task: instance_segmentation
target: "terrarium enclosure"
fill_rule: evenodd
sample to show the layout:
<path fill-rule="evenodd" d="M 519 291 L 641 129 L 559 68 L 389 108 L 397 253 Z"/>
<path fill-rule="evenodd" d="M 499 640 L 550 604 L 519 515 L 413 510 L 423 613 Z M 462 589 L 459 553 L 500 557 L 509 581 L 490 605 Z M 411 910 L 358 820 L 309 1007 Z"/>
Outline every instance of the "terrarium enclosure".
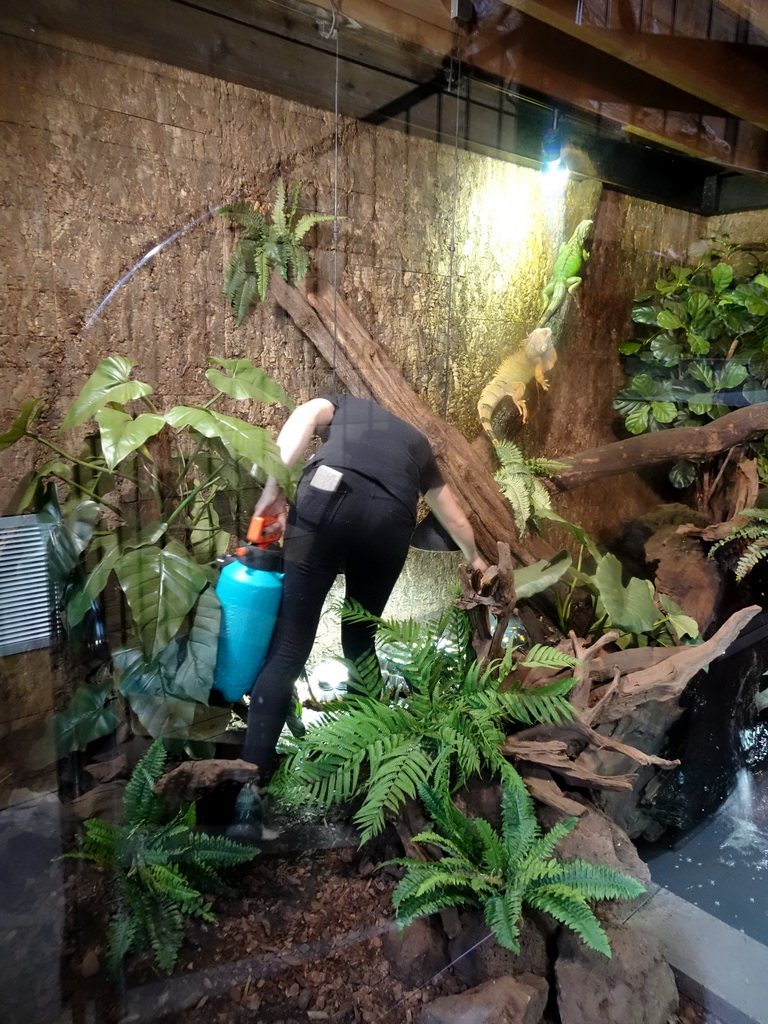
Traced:
<path fill-rule="evenodd" d="M 0 642 L 0 824 L 2 984 L 11 1021 L 157 1020 L 303 1022 L 476 1020 L 563 1024 L 763 1021 L 768 914 L 759 887 L 766 870 L 765 572 L 768 405 L 768 17 L 758 0 L 409 0 L 199 0 L 5 0 L 0 11 L 1 128 L 0 273 L 4 386 L 0 395 Z M 198 776 L 164 783 L 175 812 L 191 801 L 205 835 L 219 836 L 248 770 L 240 763 L 244 717 L 233 728 L 226 702 L 212 698 L 216 729 L 163 732 L 173 671 L 157 691 L 123 652 L 152 633 L 146 665 L 179 641 L 174 673 L 214 672 L 215 641 L 200 639 L 221 556 L 242 543 L 254 501 L 279 460 L 271 443 L 294 406 L 336 391 L 372 399 L 425 432 L 493 570 L 482 578 L 460 570 L 457 550 L 412 550 L 384 618 L 416 622 L 439 659 L 446 638 L 424 626 L 456 605 L 466 613 L 463 643 L 499 700 L 522 686 L 524 712 L 483 720 L 476 772 L 451 762 L 449 791 L 421 776 L 363 825 L 353 782 L 304 828 L 310 797 L 283 818 L 285 837 L 233 872 L 242 894 L 228 900 L 204 888 L 183 909 L 194 917 L 172 957 L 149 925 L 116 943 L 107 921 L 129 897 L 107 870 L 76 859 L 86 819 L 117 822 L 116 847 L 144 829 L 168 768 L 209 764 Z M 417 834 L 461 830 L 460 817 L 487 818 L 510 850 L 521 833 L 562 839 L 557 856 L 612 875 L 576 877 L 615 953 L 609 962 L 590 921 L 522 883 L 522 855 L 547 860 L 533 844 L 483 878 L 507 875 L 505 914 L 466 909 L 471 900 L 419 905 L 407 882 L 439 859 Z M 145 598 L 120 573 L 130 550 L 156 544 L 161 561 L 180 537 L 200 583 L 165 636 L 163 597 Z M 174 474 L 170 435 L 232 464 L 229 489 L 196 468 L 153 537 L 144 540 Z M 309 670 L 338 657 L 340 583 L 323 618 Z M 49 533 L 66 521 L 77 539 L 64 583 L 50 563 Z M 736 995 L 694 943 L 697 933 L 747 976 Z M 435 750 L 447 742 L 439 723 L 455 713 L 447 691 L 430 691 L 435 720 L 420 726 Z M 380 715 L 407 704 L 392 645 L 379 659 L 395 681 Z M 282 238 L 243 249 L 253 211 Z M 312 672 L 303 728 L 311 735 L 324 697 Z M 211 536 L 173 533 L 197 501 Z M 603 987 L 619 988 L 634 976 L 627 1002 L 597 1007 Z M 283 239 L 310 217 L 290 257 Z M 488 1000 L 493 983 L 501 988 L 508 1018 Z M 97 702 L 73 718 L 72 696 Z M 152 742 L 171 739 L 166 765 Z M 244 252 L 238 291 L 231 259 Z M 697 828 L 702 846 L 678 846 Z M 135 478 L 150 473 L 150 497 Z"/>

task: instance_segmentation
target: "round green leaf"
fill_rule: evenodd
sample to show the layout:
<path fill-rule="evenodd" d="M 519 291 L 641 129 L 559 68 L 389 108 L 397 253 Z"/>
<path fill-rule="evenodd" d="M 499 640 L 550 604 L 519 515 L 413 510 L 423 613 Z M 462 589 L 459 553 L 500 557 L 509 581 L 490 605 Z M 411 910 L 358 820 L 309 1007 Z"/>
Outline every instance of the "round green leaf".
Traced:
<path fill-rule="evenodd" d="M 660 423 L 670 423 L 675 419 L 677 412 L 677 406 L 671 402 L 651 402 L 651 411 L 655 419 Z"/>
<path fill-rule="evenodd" d="M 726 364 L 723 370 L 715 375 L 715 389 L 718 390 L 734 388 L 739 386 L 746 379 L 749 374 L 747 368 L 741 363 L 731 361 Z"/>
<path fill-rule="evenodd" d="M 632 378 L 629 384 L 629 389 L 635 392 L 639 395 L 644 398 L 652 399 L 657 397 L 658 385 L 656 381 L 648 374 L 639 374 Z"/>
<path fill-rule="evenodd" d="M 701 292 L 691 292 L 688 296 L 686 302 L 687 309 L 692 319 L 696 319 L 702 316 L 711 306 L 711 301 L 707 295 Z"/>
<path fill-rule="evenodd" d="M 677 315 L 667 310 L 660 310 L 657 316 L 657 324 L 666 330 L 673 330 L 685 327 L 685 325 Z"/>
<path fill-rule="evenodd" d="M 711 395 L 701 394 L 694 400 L 689 400 L 688 407 L 693 414 L 699 416 L 706 415 L 712 410 L 713 402 Z"/>
<path fill-rule="evenodd" d="M 668 474 L 671 483 L 678 489 L 683 489 L 694 483 L 697 473 L 696 465 L 692 462 L 688 460 L 680 460 L 673 465 Z"/>
<path fill-rule="evenodd" d="M 712 269 L 711 274 L 716 293 L 720 293 L 730 286 L 733 280 L 734 274 L 732 267 L 729 264 L 720 262 Z"/>
<path fill-rule="evenodd" d="M 660 334 L 651 343 L 650 348 L 655 358 L 666 366 L 673 366 L 679 363 L 683 350 L 681 345 L 676 342 L 667 334 Z"/>
<path fill-rule="evenodd" d="M 635 435 L 640 434 L 647 430 L 650 409 L 648 405 L 638 405 L 638 407 L 625 418 L 625 425 L 628 431 Z"/>
<path fill-rule="evenodd" d="M 624 355 L 631 355 L 637 352 L 642 347 L 642 343 L 638 342 L 624 342 L 619 348 L 619 352 Z"/>
<path fill-rule="evenodd" d="M 651 324 L 655 324 L 658 311 L 657 307 L 650 305 L 641 305 L 633 308 L 631 316 L 633 321 L 638 323 Z"/>
<path fill-rule="evenodd" d="M 710 349 L 710 344 L 708 340 L 700 335 L 693 332 L 688 332 L 687 337 L 687 341 L 692 353 L 697 356 L 709 354 Z"/>

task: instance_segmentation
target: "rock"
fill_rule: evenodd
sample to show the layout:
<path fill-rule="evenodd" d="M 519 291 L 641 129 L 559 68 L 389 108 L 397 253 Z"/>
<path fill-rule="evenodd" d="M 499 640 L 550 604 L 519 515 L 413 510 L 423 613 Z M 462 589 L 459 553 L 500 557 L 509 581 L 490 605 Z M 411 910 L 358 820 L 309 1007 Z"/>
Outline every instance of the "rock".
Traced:
<path fill-rule="evenodd" d="M 445 968 L 449 962 L 445 939 L 440 928 L 427 918 L 416 920 L 406 927 L 401 936 L 394 927 L 382 935 L 382 948 L 385 956 L 395 977 L 409 988 L 420 988 L 434 975 Z"/>
<path fill-rule="evenodd" d="M 539 1024 L 543 1015 L 549 992 L 548 983 L 542 978 L 527 974 L 515 978 L 507 976 L 492 980 L 458 995 L 441 997 L 426 1006 L 419 1018 L 420 1024 Z"/>
<path fill-rule="evenodd" d="M 486 781 L 474 776 L 467 784 L 459 789 L 454 796 L 454 801 L 459 810 L 467 816 L 484 818 L 496 829 L 501 828 L 501 812 L 500 808 L 501 790 L 501 785 L 499 781 Z"/>
<path fill-rule="evenodd" d="M 579 794 L 571 793 L 571 798 L 586 806 L 587 810 L 571 833 L 556 846 L 555 854 L 558 859 L 568 860 L 579 859 L 605 865 L 629 875 L 647 887 L 651 880 L 651 872 L 639 856 L 633 843 L 623 829 Z M 549 808 L 539 810 L 539 818 L 543 826 L 549 830 L 557 821 L 563 820 L 564 816 Z M 618 905 L 611 901 L 598 904 L 601 909 Z"/>
<path fill-rule="evenodd" d="M 562 930 L 559 941 L 560 954 L 555 966 L 560 1024 L 667 1024 L 677 1011 L 678 995 L 672 970 L 663 958 L 659 941 L 649 933 L 622 925 L 608 924 L 606 928 L 612 949 L 611 959 L 587 948 L 573 932 L 566 928 Z"/>
<path fill-rule="evenodd" d="M 645 554 L 648 563 L 656 563 L 655 582 L 657 590 L 671 598 L 683 611 L 697 621 L 701 633 L 705 634 L 717 617 L 724 586 L 723 575 L 716 562 L 708 557 L 699 538 L 678 533 L 676 526 L 666 526 L 652 535 L 645 544 Z"/>
<path fill-rule="evenodd" d="M 465 985 L 476 986 L 484 982 L 509 975 L 517 976 L 526 973 L 544 976 L 548 971 L 549 962 L 544 934 L 533 920 L 526 915 L 523 919 L 519 938 L 520 944 L 520 955 L 500 946 L 493 936 L 480 911 L 468 910 L 459 913 L 460 932 L 449 944 L 448 949 L 455 977 Z"/>

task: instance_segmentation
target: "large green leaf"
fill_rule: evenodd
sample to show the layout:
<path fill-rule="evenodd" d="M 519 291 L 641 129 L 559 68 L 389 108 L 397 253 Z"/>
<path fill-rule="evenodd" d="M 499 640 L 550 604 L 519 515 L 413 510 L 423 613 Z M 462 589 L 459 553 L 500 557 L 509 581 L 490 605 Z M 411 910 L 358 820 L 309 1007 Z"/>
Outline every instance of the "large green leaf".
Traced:
<path fill-rule="evenodd" d="M 25 435 L 29 427 L 40 414 L 43 407 L 42 399 L 27 399 L 21 405 L 19 414 L 8 429 L 0 435 L 0 452 L 14 444 Z"/>
<path fill-rule="evenodd" d="M 566 550 L 562 550 L 549 560 L 542 560 L 521 569 L 515 570 L 513 574 L 517 597 L 520 600 L 532 597 L 560 581 L 572 563 L 572 558 Z"/>
<path fill-rule="evenodd" d="M 172 540 L 165 548 L 145 547 L 124 553 L 114 566 L 129 605 L 146 655 L 152 659 L 168 644 L 193 606 L 199 593 L 208 581 L 208 575 L 203 567 L 199 566 L 180 543 Z"/>
<path fill-rule="evenodd" d="M 571 536 L 576 540 L 578 544 L 586 549 L 593 558 L 597 561 L 602 557 L 599 550 L 587 532 L 581 527 L 562 517 L 551 509 L 539 508 L 536 513 L 536 517 L 553 521 L 559 525 Z"/>
<path fill-rule="evenodd" d="M 153 390 L 150 385 L 130 379 L 134 362 L 124 357 L 113 356 L 101 361 L 67 412 L 60 428 L 62 432 L 84 423 L 108 403 L 124 404 L 132 400 L 151 394 Z"/>
<path fill-rule="evenodd" d="M 613 625 L 631 633 L 642 633 L 648 631 L 662 618 L 653 601 L 653 587 L 650 581 L 632 577 L 625 588 L 622 581 L 622 566 L 618 559 L 609 553 L 602 557 L 598 563 L 594 578 L 600 598 Z"/>
<path fill-rule="evenodd" d="M 175 684 L 176 688 L 183 691 L 190 697 L 204 703 L 208 700 L 215 670 L 221 615 L 221 606 L 213 587 L 209 586 L 201 594 L 196 611 L 193 625 L 188 638 L 184 658 L 176 673 Z"/>
<path fill-rule="evenodd" d="M 206 377 L 216 389 L 236 399 L 253 399 L 267 403 L 280 403 L 292 411 L 296 405 L 281 387 L 262 370 L 254 366 L 249 359 L 238 359 L 230 360 L 213 357 L 208 357 L 208 362 L 216 363 L 223 367 L 227 374 L 213 367 L 206 371 Z"/>
<path fill-rule="evenodd" d="M 90 541 L 100 512 L 99 506 L 91 500 L 76 502 L 63 517 L 57 501 L 55 489 L 51 486 L 48 499 L 37 516 L 39 523 L 52 526 L 48 536 L 47 547 L 47 561 L 51 580 L 62 590 L 70 581 L 73 573 L 79 564 L 81 555 Z"/>
<path fill-rule="evenodd" d="M 108 467 L 112 471 L 127 456 L 138 449 L 151 437 L 157 434 L 165 425 L 165 417 L 145 412 L 134 418 L 121 410 L 105 408 L 97 412 L 95 417 L 100 429 L 102 451 Z"/>
<path fill-rule="evenodd" d="M 178 406 L 171 409 L 166 415 L 167 422 L 175 429 L 192 428 L 207 438 L 220 439 L 233 458 L 243 457 L 275 477 L 287 493 L 291 485 L 292 474 L 282 461 L 277 445 L 268 431 L 238 419 L 195 407 Z"/>
<path fill-rule="evenodd" d="M 111 733 L 117 728 L 118 720 L 113 703 L 110 699 L 112 692 L 112 680 L 108 679 L 100 685 L 85 684 L 76 690 L 68 707 L 54 716 L 54 732 L 57 756 L 61 757 L 74 750 L 83 750 L 89 742 Z"/>
<path fill-rule="evenodd" d="M 67 621 L 70 628 L 80 621 L 103 590 L 121 552 L 117 539 L 113 534 L 103 541 L 104 553 L 100 562 L 94 567 L 84 585 L 78 589 L 67 605 Z"/>
<path fill-rule="evenodd" d="M 196 704 L 190 701 L 154 696 L 144 693 L 132 693 L 128 699 L 131 708 L 143 727 L 154 738 L 188 738 L 195 718 Z"/>
<path fill-rule="evenodd" d="M 679 641 L 686 636 L 697 639 L 700 635 L 699 625 L 693 617 L 686 615 L 674 601 L 666 595 L 659 593 L 659 601 L 667 614 L 669 627 Z"/>
<path fill-rule="evenodd" d="M 120 692 L 127 697 L 139 694 L 160 698 L 194 702 L 194 698 L 189 696 L 177 683 L 177 670 L 181 646 L 178 639 L 174 639 L 154 658 L 148 659 L 141 650 L 135 647 L 126 647 L 113 652 L 113 664 L 118 674 Z"/>

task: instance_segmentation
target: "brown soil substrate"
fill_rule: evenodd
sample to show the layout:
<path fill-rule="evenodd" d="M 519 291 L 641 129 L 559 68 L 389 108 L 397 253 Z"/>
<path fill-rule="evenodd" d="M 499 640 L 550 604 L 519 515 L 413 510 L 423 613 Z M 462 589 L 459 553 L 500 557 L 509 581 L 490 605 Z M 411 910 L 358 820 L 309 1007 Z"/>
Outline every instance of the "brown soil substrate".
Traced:
<path fill-rule="evenodd" d="M 370 855 L 345 846 L 335 850 L 278 856 L 264 855 L 238 873 L 239 897 L 215 902 L 216 924 L 191 920 L 175 974 L 170 978 L 159 977 L 144 959 L 130 966 L 120 995 L 105 986 L 103 979 L 104 922 L 93 909 L 108 910 L 108 880 L 90 865 L 79 865 L 71 890 L 71 945 L 65 964 L 73 1004 L 97 1006 L 100 1020 L 178 1024 L 305 1024 L 328 1021 L 332 1024 L 406 1024 L 417 1020 L 422 1006 L 436 997 L 462 990 L 449 969 L 412 990 L 395 977 L 382 950 L 382 934 L 392 927 L 391 895 L 396 880 L 376 868 Z M 683 999 L 676 1024 L 723 1024 L 694 1003 Z M 558 1024 L 555 1012 L 543 1024 Z M 88 910 L 76 907 L 85 898 Z"/>

